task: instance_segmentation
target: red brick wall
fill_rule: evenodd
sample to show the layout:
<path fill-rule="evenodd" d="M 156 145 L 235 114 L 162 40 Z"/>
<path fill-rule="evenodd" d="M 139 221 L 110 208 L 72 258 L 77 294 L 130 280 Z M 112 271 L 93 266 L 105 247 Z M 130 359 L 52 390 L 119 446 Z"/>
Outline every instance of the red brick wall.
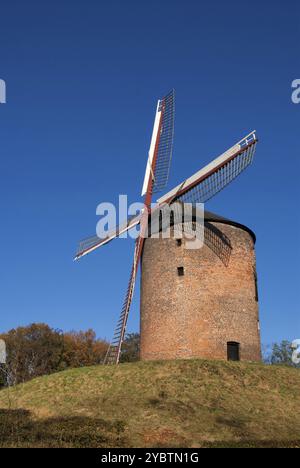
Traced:
<path fill-rule="evenodd" d="M 225 266 L 220 259 L 207 245 L 197 250 L 188 250 L 184 248 L 184 241 L 179 247 L 174 239 L 146 239 L 142 261 L 141 292 L 141 360 L 167 359 L 197 357 L 213 359 L 227 359 L 227 342 L 232 341 L 240 343 L 240 360 L 257 361 L 261 360 L 260 336 L 258 324 L 258 305 L 255 292 L 255 253 L 253 239 L 248 232 L 237 227 L 220 223 L 212 223 L 230 239 L 232 248 L 229 264 Z M 178 276 L 177 267 L 184 266 L 184 276 Z"/>

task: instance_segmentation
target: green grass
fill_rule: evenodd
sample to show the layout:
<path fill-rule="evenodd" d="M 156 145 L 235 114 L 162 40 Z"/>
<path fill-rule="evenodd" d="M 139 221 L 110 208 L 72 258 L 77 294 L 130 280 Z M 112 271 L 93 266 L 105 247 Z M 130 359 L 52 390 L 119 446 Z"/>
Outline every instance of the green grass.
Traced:
<path fill-rule="evenodd" d="M 177 361 L 122 364 L 117 367 L 103 366 L 75 369 L 39 378 L 13 388 L 0 391 L 0 447 L 196 447 L 300 447 L 300 371 L 292 368 L 248 363 L 232 363 L 217 361 L 184 360 Z"/>

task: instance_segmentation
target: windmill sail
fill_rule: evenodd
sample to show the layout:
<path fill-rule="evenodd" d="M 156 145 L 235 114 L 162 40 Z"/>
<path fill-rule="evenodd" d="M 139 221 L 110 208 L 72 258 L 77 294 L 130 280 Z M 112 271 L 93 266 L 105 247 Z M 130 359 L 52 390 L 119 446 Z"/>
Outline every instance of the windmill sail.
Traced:
<path fill-rule="evenodd" d="M 110 344 L 104 360 L 104 364 L 118 364 L 120 357 L 122 344 L 124 340 L 125 336 L 127 321 L 130 308 L 132 302 L 136 279 L 138 268 L 139 260 L 143 242 L 143 240 L 140 236 L 136 241 L 135 246 L 133 263 L 132 267 L 128 286 L 123 305 L 119 319 L 116 326 L 113 338 Z"/>
<path fill-rule="evenodd" d="M 158 200 L 158 204 L 165 203 L 170 203 L 176 200 L 186 203 L 206 202 L 220 191 L 231 182 L 245 169 L 250 165 L 253 159 L 257 142 L 255 131 L 248 135 L 235 145 L 202 169 L 169 192 Z"/>
<path fill-rule="evenodd" d="M 120 357 L 122 344 L 124 340 L 128 316 L 133 296 L 134 289 L 140 256 L 143 248 L 145 230 L 147 229 L 148 223 L 148 216 L 151 210 L 151 205 L 152 193 L 162 189 L 167 183 L 173 146 L 174 122 L 174 90 L 161 100 L 158 101 L 150 147 L 142 191 L 142 195 L 145 195 L 145 202 L 146 210 L 137 221 L 141 223 L 141 232 L 140 236 L 136 241 L 135 248 L 134 259 L 127 291 L 121 312 L 120 318 L 115 331 L 113 339 L 109 347 L 104 362 L 106 364 L 118 364 Z"/>
<path fill-rule="evenodd" d="M 170 167 L 173 149 L 174 129 L 175 103 L 175 93 L 173 89 L 171 92 L 162 99 L 158 101 L 153 130 L 147 163 L 142 192 L 142 196 L 146 194 L 149 184 L 149 180 L 153 179 L 152 193 L 158 192 L 164 188 L 168 181 Z"/>
<path fill-rule="evenodd" d="M 106 244 L 115 238 L 119 236 L 132 228 L 136 226 L 140 223 L 141 215 L 137 215 L 139 216 L 134 216 L 130 217 L 128 221 L 115 229 L 109 232 L 107 236 L 103 240 L 97 236 L 93 236 L 85 239 L 80 242 L 77 252 L 73 260 L 77 260 L 82 257 L 90 253 L 100 247 Z"/>
<path fill-rule="evenodd" d="M 167 185 L 173 149 L 174 129 L 175 105 L 175 94 L 173 89 L 161 102 L 162 110 L 163 113 L 162 118 L 161 130 L 158 147 L 154 172 L 153 194 L 159 192 Z"/>

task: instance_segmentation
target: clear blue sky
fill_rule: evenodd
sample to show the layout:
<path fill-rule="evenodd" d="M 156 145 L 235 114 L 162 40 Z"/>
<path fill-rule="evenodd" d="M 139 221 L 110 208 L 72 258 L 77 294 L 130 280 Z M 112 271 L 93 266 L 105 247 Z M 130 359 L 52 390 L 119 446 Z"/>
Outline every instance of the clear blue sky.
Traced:
<path fill-rule="evenodd" d="M 7 81 L 7 105 L 0 105 L 1 204 L 0 331 L 37 321 L 66 330 L 93 327 L 99 336 L 110 338 L 119 313 L 128 278 L 133 249 L 133 240 L 118 240 L 75 264 L 72 259 L 78 240 L 95 232 L 97 203 L 116 200 L 119 193 L 127 193 L 131 201 L 139 200 L 153 121 L 156 100 L 173 87 L 177 90 L 175 143 L 169 188 L 191 174 L 254 128 L 258 131 L 259 143 L 254 164 L 235 182 L 207 204 L 208 209 L 246 224 L 256 232 L 261 323 L 263 343 L 300 337 L 299 298 L 300 281 L 299 212 L 299 142 L 300 106 L 291 103 L 291 81 L 299 77 L 300 8 L 297 1 L 131 1 L 13 1 L 1 3 L 0 56 L 0 77 Z M 137 292 L 129 321 L 129 330 L 137 331 L 139 323 L 139 297 Z"/>

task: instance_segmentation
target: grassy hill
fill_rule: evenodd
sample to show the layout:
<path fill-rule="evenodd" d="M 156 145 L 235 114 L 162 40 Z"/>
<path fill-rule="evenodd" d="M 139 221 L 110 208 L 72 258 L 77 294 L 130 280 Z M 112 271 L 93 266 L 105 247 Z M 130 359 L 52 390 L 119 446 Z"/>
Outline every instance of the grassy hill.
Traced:
<path fill-rule="evenodd" d="M 0 391 L 0 446 L 39 447 L 220 447 L 275 446 L 300 447 L 300 371 L 292 368 L 245 363 L 236 363 L 196 360 L 123 364 L 116 367 L 101 366 L 75 369 L 39 378 L 13 388 Z"/>

